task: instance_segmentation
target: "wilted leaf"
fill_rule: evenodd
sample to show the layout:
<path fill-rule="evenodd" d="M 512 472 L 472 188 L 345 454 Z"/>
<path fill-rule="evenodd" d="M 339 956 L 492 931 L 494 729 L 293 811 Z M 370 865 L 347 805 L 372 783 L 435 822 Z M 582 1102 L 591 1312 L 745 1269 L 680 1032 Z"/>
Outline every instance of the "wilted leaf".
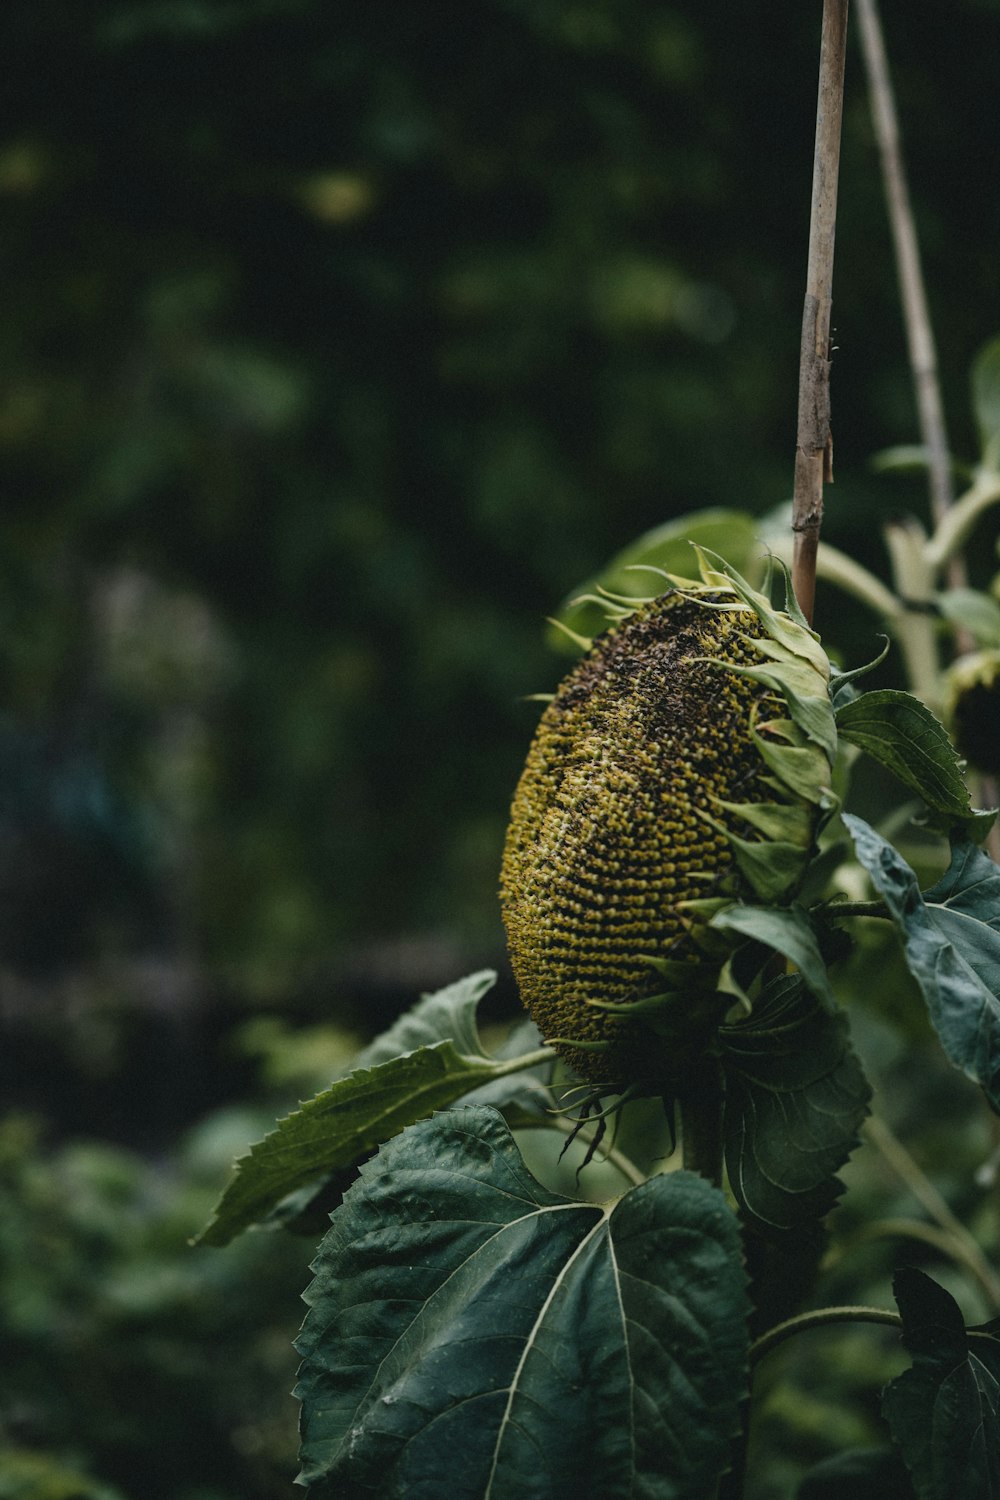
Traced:
<path fill-rule="evenodd" d="M 546 1190 L 528 1173 L 506 1124 L 494 1110 L 478 1107 L 449 1112 L 408 1130 L 363 1167 L 361 1181 L 346 1197 L 318 1254 L 301 1338 L 302 1477 L 313 1500 L 368 1496 L 388 1500 L 569 1500 L 592 1494 L 604 1500 L 704 1500 L 725 1468 L 745 1386 L 747 1302 L 736 1221 L 719 1192 L 696 1175 L 682 1172 L 653 1178 L 612 1205 L 583 1205 Z"/>
<path fill-rule="evenodd" d="M 768 986 L 747 1020 L 719 1029 L 726 1083 L 725 1126 L 726 1165 L 731 1187 L 742 1208 L 765 1234 L 813 1224 L 832 1207 L 842 1188 L 836 1174 L 857 1142 L 857 1131 L 867 1112 L 870 1091 L 862 1069 L 851 1048 L 846 1016 L 823 1006 L 807 989 L 801 976 L 786 976 Z"/>
<path fill-rule="evenodd" d="M 1000 1500 L 1000 1341 L 983 1331 L 966 1331 L 960 1309 L 949 1293 L 918 1269 L 903 1268 L 894 1277 L 894 1291 L 904 1327 L 904 1341 L 913 1358 L 913 1367 L 891 1382 L 884 1394 L 882 1406 L 894 1438 L 909 1468 L 919 1500 Z"/>
<path fill-rule="evenodd" d="M 924 996 L 934 1026 L 947 1057 L 983 1088 L 995 1110 L 1000 1108 L 1000 869 L 980 850 L 965 840 L 955 843 L 951 865 L 940 882 L 921 896 L 916 875 L 899 853 L 862 819 L 846 813 L 843 820 L 852 836 L 858 856 L 902 935 L 906 961 Z"/>

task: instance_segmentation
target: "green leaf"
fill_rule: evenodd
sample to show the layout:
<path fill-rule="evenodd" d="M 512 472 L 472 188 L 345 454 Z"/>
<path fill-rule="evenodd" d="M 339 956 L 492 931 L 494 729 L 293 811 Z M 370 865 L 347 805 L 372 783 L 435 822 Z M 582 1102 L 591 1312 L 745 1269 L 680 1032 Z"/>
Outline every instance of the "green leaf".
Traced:
<path fill-rule="evenodd" d="M 852 701 L 859 695 L 853 685 L 855 681 L 868 674 L 883 663 L 890 651 L 890 640 L 888 636 L 882 635 L 883 646 L 879 654 L 869 662 L 851 670 L 844 671 L 831 665 L 831 689 L 833 705 L 835 709 L 848 701 Z"/>
<path fill-rule="evenodd" d="M 422 996 L 420 1001 L 363 1049 L 352 1062 L 352 1071 L 370 1068 L 423 1046 L 451 1039 L 459 1051 L 471 1054 L 482 1053 L 476 1021 L 476 1013 L 481 999 L 496 983 L 497 976 L 494 970 L 482 970 L 467 976 L 437 992 Z"/>
<path fill-rule="evenodd" d="M 769 720 L 751 729 L 755 746 L 763 761 L 774 774 L 781 786 L 810 802 L 820 804 L 828 798 L 831 775 L 830 763 L 825 753 L 819 746 L 808 741 L 804 732 L 790 719 Z M 768 730 L 769 738 L 757 730 Z"/>
<path fill-rule="evenodd" d="M 899 445 L 878 451 L 871 456 L 870 465 L 875 472 L 889 472 L 893 471 L 914 472 L 928 469 L 931 464 L 931 453 L 928 447 L 920 445 Z M 950 461 L 950 467 L 953 474 L 965 482 L 971 481 L 974 476 L 974 468 L 967 463 L 952 457 Z"/>
<path fill-rule="evenodd" d="M 926 469 L 930 465 L 931 459 L 930 449 L 924 445 L 897 445 L 875 452 L 870 459 L 871 468 L 876 472 L 904 471 L 909 472 Z"/>
<path fill-rule="evenodd" d="M 402 1128 L 468 1096 L 499 1106 L 509 1102 L 523 1108 L 543 1108 L 551 1101 L 543 1079 L 511 1066 L 518 1058 L 486 1056 L 473 1020 L 476 1003 L 495 976 L 483 971 L 428 997 L 360 1055 L 358 1067 L 294 1111 L 240 1160 L 210 1223 L 195 1242 L 223 1246 L 244 1229 L 267 1218 L 286 1196 L 352 1167 Z M 313 1193 L 290 1204 L 292 1218 L 309 1205 Z M 413 1051 L 386 1056 L 391 1048 L 416 1043 Z M 453 1032 L 455 1039 L 428 1040 L 443 1031 Z"/>
<path fill-rule="evenodd" d="M 810 810 L 796 803 L 788 804 L 766 803 L 737 803 L 716 799 L 714 805 L 726 811 L 760 831 L 767 840 L 784 842 L 796 845 L 800 851 L 810 849 L 813 841 L 813 817 Z"/>
<path fill-rule="evenodd" d="M 426 997 L 357 1055 L 349 1072 L 372 1067 L 422 1045 L 452 1038 L 460 1048 L 482 1053 L 474 1016 L 479 1001 L 496 980 L 495 972 L 486 970 L 471 975 Z M 263 1226 L 314 1238 L 326 1231 L 330 1214 L 355 1178 L 360 1157 L 283 1197 L 260 1221 Z M 519 1119 L 548 1114 L 557 1104 L 550 1085 L 554 1064 L 550 1061 L 495 1077 L 460 1097 L 463 1103 L 488 1103 Z M 525 1017 L 496 1050 L 495 1061 L 501 1062 L 520 1057 L 543 1046 L 536 1025 Z"/>
<path fill-rule="evenodd" d="M 894 1277 L 894 1292 L 903 1322 L 905 1343 L 913 1358 L 913 1366 L 888 1385 L 883 1398 L 883 1409 L 895 1441 L 910 1471 L 919 1500 L 1000 1500 L 1000 1341 L 981 1332 L 970 1339 L 958 1305 L 947 1291 L 918 1269 L 902 1268 Z"/>
<path fill-rule="evenodd" d="M 733 834 L 727 834 L 728 840 L 740 872 L 750 884 L 759 899 L 766 902 L 782 900 L 797 889 L 808 861 L 808 852 L 797 845 L 775 841 L 746 841 Z"/>
<path fill-rule="evenodd" d="M 990 648 L 1000 646 L 1000 604 L 988 594 L 973 588 L 955 588 L 943 591 L 936 596 L 936 601 L 944 618 L 968 631 L 980 647 Z"/>
<path fill-rule="evenodd" d="M 835 1003 L 815 930 L 806 910 L 796 904 L 786 908 L 751 905 L 733 904 L 722 909 L 711 919 L 711 926 L 718 930 L 735 933 L 762 943 L 782 954 L 797 966 L 811 990 L 832 1009 Z"/>
<path fill-rule="evenodd" d="M 692 541 L 717 551 L 745 573 L 759 563 L 755 520 L 742 512 L 719 509 L 708 509 L 675 519 L 646 533 L 617 554 L 602 572 L 576 588 L 559 609 L 556 618 L 563 625 L 587 638 L 602 632 L 608 623 L 598 603 L 574 603 L 585 595 L 595 595 L 600 588 L 636 600 L 661 594 L 670 585 L 654 572 L 632 571 L 638 568 L 651 568 L 688 577 L 692 568 Z M 573 649 L 558 628 L 550 630 L 549 643 L 561 652 Z"/>
<path fill-rule="evenodd" d="M 1000 1113 L 1000 870 L 985 854 L 967 841 L 956 842 L 950 867 L 940 882 L 921 896 L 916 875 L 899 853 L 865 822 L 852 814 L 843 814 L 858 856 L 902 935 L 906 961 L 923 994 L 935 1029 L 948 1058 L 983 1088 L 992 1106 Z"/>
<path fill-rule="evenodd" d="M 755 613 L 765 629 L 764 637 L 747 638 L 749 645 L 783 663 L 796 658 L 812 667 L 825 685 L 829 681 L 830 663 L 818 634 L 809 625 L 800 609 L 792 587 L 790 574 L 784 563 L 778 562 L 785 584 L 785 612 L 779 611 L 772 604 L 768 592 L 761 592 L 753 588 L 730 563 L 701 544 L 695 543 L 694 549 L 698 557 L 702 576 L 706 581 L 717 582 L 733 589 L 748 608 Z"/>
<path fill-rule="evenodd" d="M 508 1128 L 497 1112 L 480 1107 L 448 1112 L 407 1131 L 362 1168 L 362 1181 L 348 1194 L 320 1248 L 301 1337 L 302 1476 L 312 1499 L 447 1500 L 627 1500 L 703 1500 L 726 1467 L 746 1382 L 748 1304 L 737 1223 L 720 1192 L 696 1175 L 683 1172 L 655 1177 L 611 1205 L 580 1204 L 545 1189 L 527 1171 Z"/>
<path fill-rule="evenodd" d="M 866 1115 L 871 1091 L 850 1044 L 846 1015 L 820 1005 L 798 975 L 783 977 L 769 985 L 746 1020 L 720 1028 L 719 1038 L 726 1081 L 725 1124 L 726 1163 L 731 1187 L 742 1209 L 765 1235 L 815 1223 L 832 1207 L 843 1187 L 835 1175 L 857 1143 L 859 1127 Z"/>
<path fill-rule="evenodd" d="M 836 718 L 839 735 L 854 744 L 892 772 L 904 785 L 921 797 L 946 825 L 961 825 L 972 831 L 982 820 L 971 808 L 970 795 L 962 774 L 962 763 L 941 723 L 921 701 L 907 693 L 892 689 L 881 689 L 862 694 L 838 708 Z"/>
<path fill-rule="evenodd" d="M 458 1051 L 469 1056 L 484 1056 L 476 1020 L 478 1006 L 484 995 L 495 985 L 497 976 L 494 970 L 482 970 L 466 976 L 441 990 L 425 996 L 386 1031 L 374 1039 L 352 1062 L 351 1071 L 370 1068 L 422 1046 L 446 1040 L 453 1041 Z M 530 1069 L 493 1078 L 473 1090 L 463 1102 L 491 1103 L 500 1109 L 510 1105 L 536 1111 L 551 1108 L 555 1102 L 548 1084 L 553 1066 L 550 1061 Z M 505 1061 L 538 1049 L 543 1042 L 536 1026 L 526 1017 L 496 1051 L 495 1061 Z"/>
<path fill-rule="evenodd" d="M 995 470 L 1000 468 L 1000 338 L 993 338 L 979 353 L 972 368 L 971 379 L 973 404 L 979 431 L 983 466 Z"/>

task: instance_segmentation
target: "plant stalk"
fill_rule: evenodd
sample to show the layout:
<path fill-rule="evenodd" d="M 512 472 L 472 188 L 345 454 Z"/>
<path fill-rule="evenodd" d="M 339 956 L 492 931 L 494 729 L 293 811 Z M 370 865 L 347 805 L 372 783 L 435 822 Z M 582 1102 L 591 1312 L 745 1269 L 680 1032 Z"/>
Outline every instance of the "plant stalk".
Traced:
<path fill-rule="evenodd" d="M 863 58 L 868 79 L 873 125 L 879 150 L 902 299 L 906 334 L 922 441 L 927 452 L 930 507 L 936 533 L 928 549 L 939 549 L 932 562 L 946 564 L 946 579 L 951 588 L 966 587 L 968 578 L 965 560 L 958 548 L 964 538 L 962 530 L 969 510 L 976 516 L 976 504 L 964 505 L 960 524 L 955 526 L 953 476 L 934 337 L 902 151 L 900 129 L 877 0 L 857 0 Z M 960 626 L 954 633 L 958 654 L 973 651 L 976 643 L 968 631 Z M 995 799 L 995 789 L 980 777 L 976 793 L 983 806 Z M 995 826 L 988 835 L 987 847 L 994 860 L 1000 859 L 1000 833 Z"/>
<path fill-rule="evenodd" d="M 848 0 L 824 0 L 807 271 L 800 350 L 798 413 L 792 526 L 794 535 L 792 579 L 794 591 L 803 613 L 811 623 L 815 604 L 816 557 L 823 514 L 823 485 L 832 481 L 832 438 L 830 414 L 830 333 L 833 267 L 845 66 Z"/>
<path fill-rule="evenodd" d="M 723 1160 L 723 1091 L 721 1069 L 716 1058 L 706 1057 L 691 1069 L 682 1093 L 678 1094 L 683 1167 L 698 1173 L 716 1186 L 721 1188 Z"/>
<path fill-rule="evenodd" d="M 893 628 L 904 658 L 910 689 L 935 712 L 940 712 L 941 678 L 934 608 L 934 573 L 926 557 L 927 540 L 923 527 L 914 517 L 900 517 L 883 528 L 894 584 L 904 609 Z"/>
<path fill-rule="evenodd" d="M 935 524 L 939 524 L 954 500 L 951 461 L 938 370 L 936 346 L 931 323 L 914 218 L 908 188 L 895 100 L 888 64 L 877 0 L 856 0 L 862 51 L 868 81 L 873 127 L 879 151 L 903 307 L 905 328 L 922 440 L 927 453 L 931 513 Z M 953 558 L 949 581 L 954 588 L 966 582 L 961 559 Z"/>

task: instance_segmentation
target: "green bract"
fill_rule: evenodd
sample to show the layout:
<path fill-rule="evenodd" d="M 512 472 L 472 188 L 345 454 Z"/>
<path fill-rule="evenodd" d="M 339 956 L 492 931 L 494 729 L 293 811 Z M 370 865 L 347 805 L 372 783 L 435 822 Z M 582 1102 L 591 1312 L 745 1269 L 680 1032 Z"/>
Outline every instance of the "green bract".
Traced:
<path fill-rule="evenodd" d="M 815 849 L 817 830 L 833 805 L 830 781 L 836 742 L 827 656 L 795 606 L 780 612 L 732 570 L 719 571 L 700 553 L 701 580 L 671 578 L 668 592 L 631 610 L 611 607 L 619 621 L 595 641 L 542 715 L 514 800 L 503 861 L 501 893 L 511 959 L 523 1001 L 544 1034 L 584 1078 L 607 1088 L 671 1082 L 707 1044 L 733 998 L 719 989 L 720 971 L 738 939 L 707 926 L 721 906 L 739 900 L 783 904 L 792 900 Z"/>

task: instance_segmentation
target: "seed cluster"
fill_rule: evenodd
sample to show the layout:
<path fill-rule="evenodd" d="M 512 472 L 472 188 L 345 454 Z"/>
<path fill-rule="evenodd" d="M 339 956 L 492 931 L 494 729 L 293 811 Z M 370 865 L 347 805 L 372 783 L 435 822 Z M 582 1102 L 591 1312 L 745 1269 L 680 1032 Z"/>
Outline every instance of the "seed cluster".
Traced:
<path fill-rule="evenodd" d="M 717 799 L 740 802 L 773 800 L 774 792 L 750 733 L 752 704 L 766 694 L 756 683 L 711 666 L 705 659 L 752 666 L 761 660 L 746 638 L 765 634 L 755 614 L 746 609 L 722 610 L 711 605 L 736 602 L 731 594 L 703 593 L 696 599 L 676 591 L 643 607 L 597 640 L 544 712 L 514 798 L 501 875 L 501 892 L 511 960 L 523 1001 L 546 1038 L 614 1043 L 603 1052 L 565 1044 L 558 1048 L 582 1077 L 605 1084 L 663 1075 L 678 1064 L 637 1020 L 597 1008 L 588 1002 L 630 1002 L 663 990 L 663 981 L 644 958 L 700 961 L 678 908 L 679 903 L 712 895 L 733 868 L 728 838 L 701 815 L 720 818 Z M 699 1026 L 697 1005 L 691 1006 L 691 1027 Z"/>

